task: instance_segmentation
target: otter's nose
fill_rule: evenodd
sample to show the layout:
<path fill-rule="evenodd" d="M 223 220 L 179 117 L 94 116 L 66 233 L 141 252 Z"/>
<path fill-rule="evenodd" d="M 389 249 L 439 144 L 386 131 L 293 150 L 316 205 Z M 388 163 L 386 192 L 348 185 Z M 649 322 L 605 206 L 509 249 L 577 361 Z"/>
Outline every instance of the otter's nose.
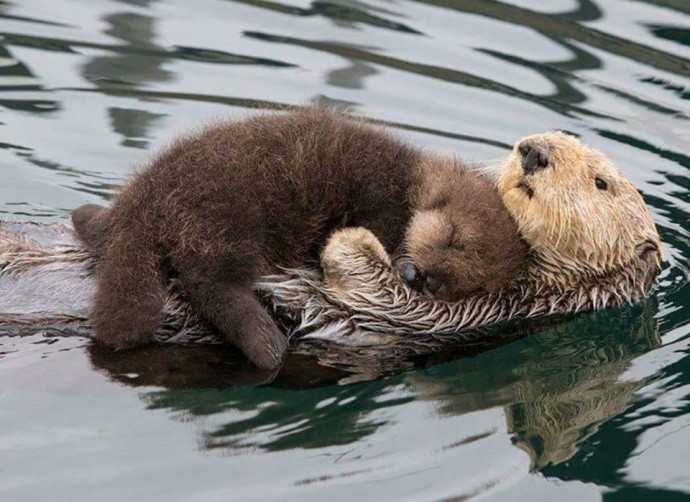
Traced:
<path fill-rule="evenodd" d="M 397 265 L 398 272 L 405 283 L 412 288 L 416 290 L 421 291 L 425 282 L 426 277 L 424 273 L 419 270 L 413 263 L 405 261 Z"/>
<path fill-rule="evenodd" d="M 547 167 L 549 163 L 549 158 L 546 150 L 530 141 L 525 141 L 520 144 L 518 148 L 522 158 L 522 166 L 525 174 L 532 174 Z"/>

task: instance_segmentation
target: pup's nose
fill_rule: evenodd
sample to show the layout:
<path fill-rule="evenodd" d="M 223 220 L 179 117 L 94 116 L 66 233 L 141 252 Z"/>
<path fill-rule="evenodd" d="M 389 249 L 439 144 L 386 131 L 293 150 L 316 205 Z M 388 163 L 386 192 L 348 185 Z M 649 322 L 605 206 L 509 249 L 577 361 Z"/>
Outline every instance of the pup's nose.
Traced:
<path fill-rule="evenodd" d="M 525 174 L 532 174 L 547 167 L 549 163 L 549 158 L 546 150 L 530 141 L 525 141 L 520 144 L 518 148 L 522 158 L 522 166 Z"/>
<path fill-rule="evenodd" d="M 421 291 L 425 282 L 426 277 L 424 273 L 419 270 L 412 262 L 404 261 L 397 265 L 397 269 L 400 276 L 407 285 L 416 290 Z"/>

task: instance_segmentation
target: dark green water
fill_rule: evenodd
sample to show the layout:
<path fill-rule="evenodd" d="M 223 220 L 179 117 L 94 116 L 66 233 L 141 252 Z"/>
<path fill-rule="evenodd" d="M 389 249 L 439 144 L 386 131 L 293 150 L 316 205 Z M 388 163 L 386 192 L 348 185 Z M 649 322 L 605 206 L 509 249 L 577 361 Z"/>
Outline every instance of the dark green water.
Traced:
<path fill-rule="evenodd" d="M 650 205 L 664 242 L 664 269 L 651 298 L 642 305 L 578 317 L 474 357 L 460 357 L 456 348 L 414 363 L 359 354 L 350 373 L 334 369 L 332 361 L 345 356 L 326 351 L 316 359 L 295 353 L 273 384 L 254 387 L 261 379 L 227 348 L 154 348 L 118 356 L 93 349 L 84 339 L 53 339 L 41 333 L 26 338 L 0 337 L 0 501 L 85 500 L 113 501 L 338 500 L 444 500 L 475 496 L 490 500 L 681 500 L 690 495 L 690 3 L 683 0 L 555 0 L 551 2 L 455 0 L 194 0 L 16 0 L 0 2 L 0 215 L 12 219 L 60 221 L 77 205 L 106 200 L 125 176 L 174 135 L 213 118 L 245 116 L 254 109 L 320 101 L 344 103 L 372 117 L 395 123 L 413 142 L 475 160 L 497 159 L 522 135 L 556 128 L 570 131 L 611 155 L 640 189 Z"/>

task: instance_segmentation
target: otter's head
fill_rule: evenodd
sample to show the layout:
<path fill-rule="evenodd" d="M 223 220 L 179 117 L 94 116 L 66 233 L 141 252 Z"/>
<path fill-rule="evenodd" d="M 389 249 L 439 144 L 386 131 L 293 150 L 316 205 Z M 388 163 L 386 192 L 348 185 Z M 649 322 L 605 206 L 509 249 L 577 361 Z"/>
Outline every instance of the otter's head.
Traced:
<path fill-rule="evenodd" d="M 553 132 L 525 137 L 517 142 L 499 175 L 497 186 L 503 202 L 517 223 L 521 234 L 530 246 L 535 258 L 534 272 L 548 282 L 569 286 L 582 280 L 594 279 L 623 271 L 647 288 L 658 271 L 661 254 L 659 235 L 647 207 L 640 194 L 608 157 L 596 150 L 587 147 L 574 137 L 560 132 Z"/>
<path fill-rule="evenodd" d="M 520 237 L 515 223 L 503 205 L 494 184 L 488 179 L 451 158 L 430 157 L 422 165 L 422 181 L 415 195 L 414 205 L 415 209 L 406 232 L 405 245 L 409 261 L 401 260 L 397 265 L 403 279 L 416 289 L 424 290 L 439 299 L 453 301 L 477 292 L 495 292 L 526 273 L 528 247 Z"/>

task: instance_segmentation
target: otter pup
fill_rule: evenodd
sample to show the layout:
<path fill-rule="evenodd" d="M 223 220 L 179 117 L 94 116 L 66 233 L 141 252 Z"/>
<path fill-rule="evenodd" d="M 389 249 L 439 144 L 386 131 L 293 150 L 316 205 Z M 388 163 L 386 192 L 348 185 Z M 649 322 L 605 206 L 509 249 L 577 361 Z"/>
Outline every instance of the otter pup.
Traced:
<path fill-rule="evenodd" d="M 276 368 L 286 349 L 286 339 L 250 288 L 257 278 L 283 267 L 302 267 L 317 264 L 322 246 L 333 230 L 350 226 L 366 227 L 379 239 L 388 253 L 405 256 L 401 266 L 403 278 L 417 287 L 450 301 L 475 291 L 490 292 L 523 275 L 527 249 L 491 182 L 452 159 L 427 155 L 375 127 L 333 111 L 311 108 L 285 114 L 270 114 L 224 123 L 175 142 L 147 167 L 135 175 L 109 209 L 86 205 L 73 212 L 75 230 L 97 256 L 96 289 L 91 318 L 96 339 L 119 350 L 147 342 L 162 322 L 166 277 L 173 277 L 196 312 L 260 368 Z M 491 232 L 480 231 L 490 221 Z"/>

